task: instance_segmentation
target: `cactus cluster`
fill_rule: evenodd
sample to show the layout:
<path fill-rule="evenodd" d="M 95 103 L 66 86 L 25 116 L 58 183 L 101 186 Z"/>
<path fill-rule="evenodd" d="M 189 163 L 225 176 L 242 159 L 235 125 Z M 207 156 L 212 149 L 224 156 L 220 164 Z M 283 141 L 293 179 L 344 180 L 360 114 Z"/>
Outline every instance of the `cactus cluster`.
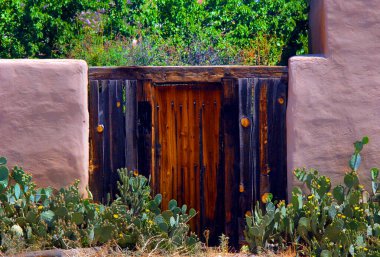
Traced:
<path fill-rule="evenodd" d="M 354 143 L 355 150 L 349 162 L 350 171 L 345 174 L 343 184 L 332 188 L 331 181 L 328 177 L 320 175 L 317 170 L 295 169 L 294 176 L 307 187 L 306 193 L 299 187 L 293 187 L 291 202 L 286 205 L 284 201 L 277 203 L 267 202 L 264 213 L 257 204 L 252 215 L 246 215 L 246 221 L 245 238 L 252 252 L 258 252 L 266 248 L 277 250 L 292 246 L 297 248 L 297 253 L 301 256 L 319 256 L 323 257 L 354 256 L 380 256 L 380 183 L 379 170 L 375 168 L 371 169 L 372 192 L 370 193 L 360 184 L 358 174 L 363 146 L 369 142 L 366 136 L 362 140 Z"/>
<path fill-rule="evenodd" d="M 192 209 L 186 214 L 186 204 L 181 208 L 177 207 L 173 200 L 169 206 L 170 210 L 161 211 L 160 205 L 162 197 L 158 195 L 152 198 L 148 179 L 134 172 L 123 169 L 119 170 L 120 179 L 118 187 L 120 193 L 115 201 L 106 205 L 95 203 L 92 198 L 92 194 L 88 190 L 88 198 L 81 197 L 78 186 L 79 180 L 69 187 L 56 190 L 49 188 L 37 188 L 32 181 L 32 176 L 19 167 L 15 167 L 10 171 L 8 167 L 6 158 L 0 157 L 0 253 L 10 251 L 9 241 L 21 242 L 26 247 L 43 244 L 43 248 L 70 248 L 96 246 L 112 241 L 117 243 L 122 248 L 133 249 L 143 244 L 147 249 L 156 247 L 155 242 L 161 242 L 158 248 L 167 251 L 179 246 L 189 251 L 198 243 L 198 238 L 189 232 L 188 221 L 197 213 Z M 148 244 L 145 239 L 156 238 Z"/>

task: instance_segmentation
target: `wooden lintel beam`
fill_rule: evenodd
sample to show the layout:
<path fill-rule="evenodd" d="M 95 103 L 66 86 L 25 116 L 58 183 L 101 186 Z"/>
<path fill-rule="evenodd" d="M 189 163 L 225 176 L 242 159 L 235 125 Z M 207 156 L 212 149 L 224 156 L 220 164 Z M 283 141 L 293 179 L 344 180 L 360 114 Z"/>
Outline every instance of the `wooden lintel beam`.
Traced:
<path fill-rule="evenodd" d="M 263 77 L 280 78 L 287 79 L 288 75 L 288 70 L 286 66 L 129 66 L 127 67 L 93 67 L 89 68 L 89 79 L 135 79 L 139 80 L 146 79 L 152 80 L 153 83 L 194 83 L 221 82 L 221 78 L 239 78 L 256 77 L 258 76 Z"/>

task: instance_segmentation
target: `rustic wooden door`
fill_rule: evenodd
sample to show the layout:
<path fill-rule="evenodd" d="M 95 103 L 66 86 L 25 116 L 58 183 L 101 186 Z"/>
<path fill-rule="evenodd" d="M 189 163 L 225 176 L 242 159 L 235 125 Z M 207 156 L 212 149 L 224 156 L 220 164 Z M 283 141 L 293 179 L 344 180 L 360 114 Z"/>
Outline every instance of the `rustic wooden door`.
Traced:
<path fill-rule="evenodd" d="M 199 234 L 203 233 L 206 229 L 210 230 L 210 237 L 211 243 L 223 229 L 223 199 L 219 198 L 223 195 L 223 171 L 221 167 L 221 157 L 222 153 L 221 140 L 221 124 L 222 88 L 220 83 L 208 83 L 206 84 L 154 84 L 152 92 L 152 124 L 153 132 L 152 143 L 155 147 L 156 152 L 152 159 L 153 167 L 151 171 L 152 182 L 155 191 L 163 196 L 162 208 L 167 208 L 168 202 L 172 199 L 176 199 L 179 204 L 186 204 L 189 208 L 193 208 L 198 211 L 198 215 L 191 222 L 192 228 Z"/>
<path fill-rule="evenodd" d="M 97 201 L 107 202 L 107 192 L 111 197 L 117 192 L 116 183 L 118 178 L 116 170 L 121 167 L 126 167 L 131 170 L 137 169 L 141 174 L 151 178 L 153 192 L 163 194 L 163 208 L 167 208 L 170 199 L 176 199 L 179 203 L 195 209 L 199 213 L 191 223 L 192 228 L 204 242 L 203 233 L 207 228 L 210 232 L 209 244 L 218 244 L 218 237 L 223 233 L 230 237 L 230 245 L 237 246 L 243 242 L 244 218 L 252 210 L 252 206 L 264 193 L 272 192 L 276 200 L 284 199 L 286 195 L 286 138 L 285 121 L 287 94 L 287 80 L 280 77 L 260 77 L 252 75 L 248 78 L 225 77 L 207 82 L 203 82 L 204 76 L 191 77 L 193 81 L 186 83 L 177 83 L 185 78 L 175 73 L 175 83 L 159 83 L 149 78 L 129 79 L 96 79 L 90 80 L 89 94 L 90 130 L 90 187 Z M 154 79 L 162 80 L 163 74 Z"/>

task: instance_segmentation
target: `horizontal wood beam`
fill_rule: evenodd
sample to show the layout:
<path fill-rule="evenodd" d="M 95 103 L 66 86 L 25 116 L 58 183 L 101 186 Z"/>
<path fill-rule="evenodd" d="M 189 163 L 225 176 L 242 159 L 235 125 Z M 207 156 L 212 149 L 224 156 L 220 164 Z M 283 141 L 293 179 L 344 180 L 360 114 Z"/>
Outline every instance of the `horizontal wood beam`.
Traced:
<path fill-rule="evenodd" d="M 221 78 L 238 78 L 261 77 L 282 78 L 287 80 L 288 74 L 288 70 L 286 66 L 128 66 L 124 67 L 93 67 L 89 68 L 89 80 L 104 79 L 135 79 L 139 80 L 146 79 L 152 80 L 153 83 L 190 83 L 221 82 Z"/>

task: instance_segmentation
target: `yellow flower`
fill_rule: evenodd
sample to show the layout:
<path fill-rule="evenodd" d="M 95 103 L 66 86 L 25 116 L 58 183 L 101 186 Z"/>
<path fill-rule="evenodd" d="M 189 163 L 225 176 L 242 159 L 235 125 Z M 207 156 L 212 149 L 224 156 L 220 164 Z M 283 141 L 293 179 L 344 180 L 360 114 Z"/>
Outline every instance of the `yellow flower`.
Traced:
<path fill-rule="evenodd" d="M 339 214 L 336 215 L 339 217 L 341 217 L 343 215 L 339 213 Z"/>
<path fill-rule="evenodd" d="M 332 193 L 328 192 L 327 195 L 328 196 L 332 196 Z"/>
<path fill-rule="evenodd" d="M 343 246 L 341 245 L 339 245 L 339 248 L 343 248 Z"/>
<path fill-rule="evenodd" d="M 119 215 L 118 214 L 114 214 L 113 216 L 115 219 L 119 218 Z"/>
<path fill-rule="evenodd" d="M 148 222 L 151 226 L 153 223 L 153 221 L 152 220 L 148 220 Z"/>
<path fill-rule="evenodd" d="M 358 210 L 361 209 L 357 206 L 353 208 L 356 210 Z"/>
<path fill-rule="evenodd" d="M 279 207 L 285 206 L 285 202 L 286 201 L 282 200 L 276 205 Z"/>
<path fill-rule="evenodd" d="M 329 184 L 330 180 L 329 177 L 328 179 L 327 177 L 326 182 L 328 182 Z"/>
<path fill-rule="evenodd" d="M 123 234 L 121 233 L 120 232 L 119 237 L 123 237 Z"/>
<path fill-rule="evenodd" d="M 361 189 L 363 189 L 365 187 L 362 185 L 360 183 L 358 187 Z"/>
<path fill-rule="evenodd" d="M 368 248 L 364 247 L 364 251 L 368 251 Z"/>
<path fill-rule="evenodd" d="M 136 178 L 139 174 L 138 170 L 134 170 L 134 172 L 133 173 L 135 177 L 136 175 Z"/>
<path fill-rule="evenodd" d="M 347 217 L 344 215 L 342 215 L 342 218 L 345 219 Z"/>
<path fill-rule="evenodd" d="M 270 193 L 264 193 L 261 197 L 262 202 L 265 203 L 269 203 L 267 202 L 271 201 L 272 197 L 272 194 Z"/>
<path fill-rule="evenodd" d="M 307 198 L 310 200 L 314 198 L 314 197 L 313 193 L 311 196 L 310 194 Z"/>
<path fill-rule="evenodd" d="M 43 208 L 43 206 L 39 206 L 38 209 L 38 210 L 42 210 Z"/>

